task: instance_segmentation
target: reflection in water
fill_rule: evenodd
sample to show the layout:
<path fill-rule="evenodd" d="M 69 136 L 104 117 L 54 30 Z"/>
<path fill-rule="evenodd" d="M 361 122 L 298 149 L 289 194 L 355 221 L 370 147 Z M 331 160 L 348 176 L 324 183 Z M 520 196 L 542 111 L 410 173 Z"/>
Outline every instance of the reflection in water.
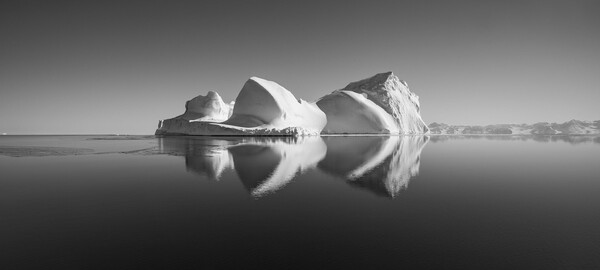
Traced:
<path fill-rule="evenodd" d="M 428 137 L 325 137 L 308 140 L 288 138 L 173 137 L 118 140 L 116 135 L 106 140 L 85 136 L 0 136 L 0 145 L 18 157 L 0 155 L 0 244 L 2 269 L 91 268 L 111 258 L 102 269 L 116 263 L 131 268 L 192 268 L 205 269 L 284 268 L 291 265 L 301 268 L 387 268 L 391 266 L 424 269 L 448 268 L 475 269 L 492 264 L 499 269 L 527 268 L 542 269 L 568 268 L 579 269 L 598 269 L 600 265 L 600 217 L 598 213 L 600 202 L 600 144 L 591 143 L 572 145 L 567 142 L 516 141 L 516 137 L 500 136 L 495 138 L 515 141 L 494 141 L 493 137 L 475 136 L 469 139 L 437 135 Z M 250 194 L 276 190 L 254 202 Z M 407 189 L 396 194 L 416 172 Z M 450 141 L 435 143 L 429 140 L 450 137 Z M 70 149 L 92 149 L 84 154 Z"/>
<path fill-rule="evenodd" d="M 187 169 L 212 180 L 218 180 L 226 169 L 234 169 L 244 186 L 252 196 L 259 197 L 281 189 L 297 175 L 317 166 L 325 172 L 346 179 L 347 183 L 367 189 L 381 195 L 393 197 L 408 185 L 410 178 L 418 174 L 420 154 L 429 137 L 417 136 L 370 136 L 366 137 L 303 137 L 296 138 L 268 137 L 237 138 L 181 137 L 171 137 L 159 138 L 159 152 L 185 156 Z"/>
<path fill-rule="evenodd" d="M 302 173 L 309 169 L 314 167 L 326 155 L 326 146 L 320 137 L 303 137 L 291 143 L 283 141 L 254 142 L 244 144 L 229 148 L 237 174 L 246 188 L 254 196 L 258 197 L 280 189 L 295 177 L 297 173 Z"/>
<path fill-rule="evenodd" d="M 206 139 L 197 139 L 186 137 L 172 137 L 168 138 L 159 138 L 159 152 L 174 155 L 181 155 L 185 156 L 186 169 L 212 180 L 218 180 L 223 172 L 232 165 L 230 156 L 227 147 L 234 145 L 234 141 Z"/>
<path fill-rule="evenodd" d="M 402 189 L 407 187 L 408 183 L 412 177 L 417 175 L 419 171 L 421 151 L 428 141 L 428 137 L 420 136 L 375 136 L 371 137 L 326 137 L 327 155 L 317 166 L 324 171 L 347 180 L 347 183 L 368 189 L 380 195 L 395 197 Z"/>
<path fill-rule="evenodd" d="M 230 168 L 236 171 L 245 188 L 256 198 L 280 189 L 293 179 L 296 175 L 314 167 L 326 155 L 326 146 L 320 137 L 281 138 L 277 137 L 229 138 L 218 139 L 212 138 L 172 137 L 159 138 L 160 152 L 177 155 L 184 155 L 186 159 L 186 166 L 189 170 L 213 180 L 218 180 L 224 170 Z"/>

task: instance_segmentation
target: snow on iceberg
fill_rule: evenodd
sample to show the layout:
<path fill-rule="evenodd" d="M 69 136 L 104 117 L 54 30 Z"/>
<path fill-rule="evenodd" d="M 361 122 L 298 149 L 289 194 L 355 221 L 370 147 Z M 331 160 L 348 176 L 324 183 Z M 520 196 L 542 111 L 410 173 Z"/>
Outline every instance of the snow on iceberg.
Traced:
<path fill-rule="evenodd" d="M 353 133 L 380 134 L 423 134 L 428 132 L 428 128 L 421 118 L 420 113 L 420 106 L 418 96 L 411 92 L 405 82 L 400 80 L 391 72 L 377 74 L 369 78 L 349 84 L 341 90 L 337 90 L 317 101 L 317 106 L 327 115 L 327 124 L 321 133 L 328 134 Z"/>
<path fill-rule="evenodd" d="M 222 99 L 219 94 L 213 91 L 209 91 L 206 96 L 200 95 L 186 102 L 185 106 L 186 110 L 183 114 L 173 118 L 159 121 L 159 125 L 155 135 L 180 134 L 188 134 L 186 130 L 191 126 L 203 126 L 203 123 L 218 122 L 225 121 L 230 115 L 232 110 L 231 106 L 225 103 Z M 195 122 L 199 124 L 190 124 Z"/>
<path fill-rule="evenodd" d="M 231 128 L 240 127 L 249 132 L 256 130 L 260 133 L 264 130 L 269 134 L 280 130 L 293 133 L 300 135 L 318 135 L 326 123 L 326 118 L 324 113 L 313 103 L 298 99 L 289 91 L 277 83 L 256 77 L 251 77 L 244 85 L 236 100 L 231 117 L 219 125 Z"/>
<path fill-rule="evenodd" d="M 190 121 L 209 121 L 218 122 L 226 120 L 230 114 L 230 106 L 225 103 L 218 93 L 213 91 L 209 91 L 206 96 L 200 95 L 186 102 L 185 109 L 187 110 L 181 115 L 174 118 L 178 119 L 182 119 Z"/>
<path fill-rule="evenodd" d="M 318 135 L 326 123 L 326 115 L 314 104 L 297 98 L 288 90 L 274 82 L 255 77 L 251 77 L 244 85 L 235 101 L 233 108 L 227 120 L 218 118 L 222 121 L 212 121 L 217 118 L 211 118 L 177 117 L 159 122 L 159 127 L 156 132 L 157 135 L 268 135 L 283 136 Z"/>

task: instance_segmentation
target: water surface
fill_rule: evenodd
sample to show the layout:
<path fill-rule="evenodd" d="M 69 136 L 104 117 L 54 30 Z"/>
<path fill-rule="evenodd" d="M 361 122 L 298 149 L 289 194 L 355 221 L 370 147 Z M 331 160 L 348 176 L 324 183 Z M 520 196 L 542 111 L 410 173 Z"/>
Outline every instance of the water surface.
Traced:
<path fill-rule="evenodd" d="M 236 138 L 124 136 L 0 136 L 0 238 L 0 263 L 3 269 L 44 268 L 248 268 L 255 266 L 278 266 L 284 268 L 329 268 L 342 266 L 368 268 L 472 268 L 595 269 L 600 267 L 600 186 L 599 175 L 600 145 L 597 137 L 455 136 L 403 136 L 276 138 Z"/>

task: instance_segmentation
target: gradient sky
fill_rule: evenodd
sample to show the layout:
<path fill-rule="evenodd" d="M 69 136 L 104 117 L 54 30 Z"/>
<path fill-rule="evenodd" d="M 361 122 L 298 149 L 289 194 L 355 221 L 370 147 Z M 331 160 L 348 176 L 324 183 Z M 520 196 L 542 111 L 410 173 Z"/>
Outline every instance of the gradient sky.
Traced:
<path fill-rule="evenodd" d="M 106 133 L 153 134 L 159 120 L 183 113 L 185 101 L 210 90 L 219 92 L 226 102 L 233 101 L 247 78 L 257 76 L 278 82 L 300 98 L 312 101 L 351 82 L 390 70 L 408 83 L 414 93 L 420 96 L 422 114 L 424 121 L 457 124 L 530 123 L 541 121 L 560 122 L 572 119 L 589 120 L 600 119 L 600 1 L 330 1 L 326 3 L 319 1 L 132 1 L 5 1 L 0 2 L 0 131 L 12 134 L 61 134 Z"/>

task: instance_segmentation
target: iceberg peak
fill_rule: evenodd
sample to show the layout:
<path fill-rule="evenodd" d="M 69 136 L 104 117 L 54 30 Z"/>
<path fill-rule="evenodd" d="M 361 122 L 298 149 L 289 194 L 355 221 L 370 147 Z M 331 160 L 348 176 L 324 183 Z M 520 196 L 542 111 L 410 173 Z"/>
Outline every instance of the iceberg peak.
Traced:
<path fill-rule="evenodd" d="M 316 104 L 327 114 L 328 123 L 322 132 L 327 133 L 378 133 L 401 134 L 418 134 L 427 133 L 428 129 L 419 114 L 420 108 L 419 97 L 409 90 L 406 82 L 402 81 L 391 72 L 384 72 L 362 80 L 350 83 L 345 87 L 321 98 Z M 361 96 L 354 95 L 355 93 Z"/>
<path fill-rule="evenodd" d="M 217 92 L 213 91 L 208 91 L 207 95 L 206 96 L 207 98 L 220 99 L 222 100 L 220 96 Z"/>
<path fill-rule="evenodd" d="M 345 87 L 341 90 L 365 89 L 372 89 L 376 87 L 381 86 L 388 82 L 396 80 L 398 81 L 398 78 L 390 71 L 382 73 L 379 73 L 371 77 L 358 81 L 350 83 Z"/>
<path fill-rule="evenodd" d="M 209 91 L 205 96 L 199 95 L 190 100 L 185 103 L 185 113 L 179 116 L 177 118 L 193 121 L 203 120 L 204 121 L 223 121 L 227 119 L 229 115 L 231 108 L 226 104 L 218 93 L 214 91 Z"/>

